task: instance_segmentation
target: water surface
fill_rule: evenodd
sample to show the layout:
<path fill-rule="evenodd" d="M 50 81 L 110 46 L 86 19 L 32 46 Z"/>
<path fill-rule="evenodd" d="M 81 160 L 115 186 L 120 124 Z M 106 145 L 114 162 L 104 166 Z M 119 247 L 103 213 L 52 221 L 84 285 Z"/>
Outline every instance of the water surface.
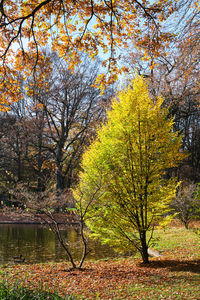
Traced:
<path fill-rule="evenodd" d="M 25 263 L 33 263 L 48 262 L 53 261 L 55 262 L 67 260 L 67 256 L 65 250 L 64 250 L 55 236 L 48 228 L 43 227 L 40 225 L 4 224 L 0 224 L 0 264 L 8 263 L 13 261 L 13 257 L 22 254 L 25 259 Z M 67 241 L 72 245 L 71 249 L 76 260 L 81 257 L 81 244 L 80 237 L 76 228 L 70 227 L 63 231 L 62 233 Z M 107 246 L 101 245 L 99 241 L 90 241 L 89 244 L 91 251 L 86 259 L 99 259 L 103 258 L 116 256 L 113 250 Z"/>

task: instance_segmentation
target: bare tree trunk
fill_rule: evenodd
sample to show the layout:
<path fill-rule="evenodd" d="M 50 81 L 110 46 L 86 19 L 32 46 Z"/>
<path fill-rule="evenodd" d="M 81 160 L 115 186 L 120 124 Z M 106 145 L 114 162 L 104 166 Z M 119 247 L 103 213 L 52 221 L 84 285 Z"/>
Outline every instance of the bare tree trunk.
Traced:
<path fill-rule="evenodd" d="M 77 267 L 71 254 L 70 249 L 69 251 L 68 247 L 64 241 L 62 236 L 60 230 L 59 226 L 57 222 L 51 213 L 47 213 L 43 212 L 47 217 L 48 218 L 53 222 L 53 225 L 49 222 L 44 219 L 43 219 L 49 226 L 54 233 L 57 237 L 61 245 L 64 249 L 66 252 L 71 263 L 73 269 L 76 269 Z M 41 215 L 40 217 L 42 218 Z"/>
<path fill-rule="evenodd" d="M 60 234 L 59 228 L 56 232 L 56 234 L 58 238 L 61 245 L 65 250 L 72 265 L 73 269 L 76 269 L 77 268 L 72 256 L 70 252 L 64 242 Z"/>
<path fill-rule="evenodd" d="M 81 233 L 81 237 L 83 246 L 83 251 L 81 260 L 79 264 L 79 268 L 81 268 L 84 261 L 88 253 L 87 250 L 87 242 L 84 235 L 84 230 L 83 232 L 84 227 L 83 220 L 81 220 L 80 229 Z"/>
<path fill-rule="evenodd" d="M 189 223 L 189 221 L 184 220 L 183 222 L 186 230 L 187 228 L 188 230 L 189 225 L 188 227 Z"/>
<path fill-rule="evenodd" d="M 62 192 L 64 189 L 64 179 L 62 173 L 62 171 L 60 167 L 58 167 L 56 173 L 56 190 L 60 192 Z"/>
<path fill-rule="evenodd" d="M 147 264 L 149 263 L 149 259 L 148 248 L 146 240 L 146 233 L 144 230 L 141 234 L 141 245 L 142 243 L 141 247 L 142 245 L 141 249 L 141 253 L 143 261 L 143 263 Z"/>

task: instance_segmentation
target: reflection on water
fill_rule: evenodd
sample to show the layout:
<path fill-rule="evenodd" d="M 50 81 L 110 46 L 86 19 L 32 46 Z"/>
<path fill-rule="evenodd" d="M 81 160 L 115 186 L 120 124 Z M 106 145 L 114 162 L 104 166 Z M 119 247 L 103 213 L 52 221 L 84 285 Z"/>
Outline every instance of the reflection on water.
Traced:
<path fill-rule="evenodd" d="M 58 240 L 50 230 L 39 225 L 32 225 L 0 224 L 0 264 L 9 262 L 13 261 L 13 257 L 22 254 L 25 258 L 27 263 L 35 263 L 51 261 L 62 261 L 68 259 L 65 251 L 60 245 Z M 78 259 L 81 257 L 81 246 L 80 237 L 76 229 L 71 227 L 66 230 L 62 232 L 66 240 L 72 245 L 71 249 L 75 258 Z M 108 247 L 104 245 L 102 245 L 97 241 L 90 241 L 89 246 L 91 251 L 87 258 L 90 259 L 92 258 L 97 259 L 114 256 L 114 252 Z"/>

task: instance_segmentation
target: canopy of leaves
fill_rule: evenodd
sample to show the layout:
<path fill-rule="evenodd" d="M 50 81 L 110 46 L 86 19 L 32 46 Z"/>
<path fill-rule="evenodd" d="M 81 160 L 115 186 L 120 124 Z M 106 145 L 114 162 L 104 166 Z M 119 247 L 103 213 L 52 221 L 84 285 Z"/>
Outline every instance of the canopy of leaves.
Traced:
<path fill-rule="evenodd" d="M 83 171 L 80 175 L 80 183 L 75 194 L 75 198 L 82 193 L 83 203 L 90 206 L 87 223 L 94 235 L 100 237 L 107 243 L 121 250 L 134 248 L 136 247 L 140 251 L 142 235 L 151 230 L 155 225 L 164 220 L 163 215 L 168 212 L 168 205 L 175 195 L 177 183 L 175 179 L 167 179 L 165 175 L 166 169 L 175 167 L 179 161 L 180 161 L 186 156 L 179 151 L 181 143 L 181 136 L 172 130 L 174 120 L 167 118 L 168 110 L 162 107 L 163 102 L 163 98 L 153 99 L 150 98 L 146 84 L 142 77 L 136 77 L 128 88 L 120 92 L 117 99 L 113 101 L 112 108 L 107 114 L 107 123 L 99 130 L 97 139 L 91 145 L 85 153 L 83 157 L 82 165 Z M 90 195 L 93 190 L 97 191 L 92 201 Z"/>
<path fill-rule="evenodd" d="M 80 61 L 79 55 L 81 50 L 88 53 L 90 57 L 94 58 L 100 53 L 104 55 L 105 59 L 103 64 L 109 68 L 109 74 L 107 82 L 112 82 L 116 80 L 117 72 L 116 62 L 119 57 L 118 47 L 123 48 L 133 42 L 138 46 L 145 45 L 145 47 L 151 46 L 152 51 L 156 54 L 162 43 L 168 40 L 169 36 L 166 32 L 162 32 L 160 24 L 165 20 L 176 7 L 170 0 L 159 1 L 133 0 L 126 1 L 122 0 L 118 1 L 111 0 L 107 1 L 89 0 L 50 0 L 40 1 L 38 0 L 26 1 L 1 0 L 0 5 L 0 55 L 2 68 L 1 73 L 1 83 L 0 87 L 1 95 L 1 106 L 5 109 L 10 102 L 20 98 L 19 84 L 17 81 L 17 72 L 18 68 L 26 64 L 27 57 L 32 57 L 34 62 L 33 67 L 38 63 L 40 58 L 39 51 L 48 44 L 55 51 L 56 51 L 69 62 L 69 67 L 72 68 Z M 106 75 L 102 74 L 99 79 L 101 87 L 105 82 Z M 147 34 L 151 31 L 151 37 Z"/>

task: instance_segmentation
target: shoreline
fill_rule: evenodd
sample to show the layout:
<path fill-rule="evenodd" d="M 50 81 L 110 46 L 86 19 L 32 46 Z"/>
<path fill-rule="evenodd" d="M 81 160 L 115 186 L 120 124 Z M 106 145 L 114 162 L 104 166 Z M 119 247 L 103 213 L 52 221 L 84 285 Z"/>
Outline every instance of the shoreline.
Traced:
<path fill-rule="evenodd" d="M 48 219 L 47 218 L 44 214 L 41 214 L 41 218 L 39 215 L 35 216 L 32 215 L 27 213 L 7 212 L 5 213 L 0 213 L 0 225 L 13 224 L 35 225 L 44 225 L 48 223 L 44 221 Z M 65 225 L 77 225 L 78 223 L 74 216 L 60 213 L 55 213 L 54 216 L 55 219 L 58 224 Z"/>

